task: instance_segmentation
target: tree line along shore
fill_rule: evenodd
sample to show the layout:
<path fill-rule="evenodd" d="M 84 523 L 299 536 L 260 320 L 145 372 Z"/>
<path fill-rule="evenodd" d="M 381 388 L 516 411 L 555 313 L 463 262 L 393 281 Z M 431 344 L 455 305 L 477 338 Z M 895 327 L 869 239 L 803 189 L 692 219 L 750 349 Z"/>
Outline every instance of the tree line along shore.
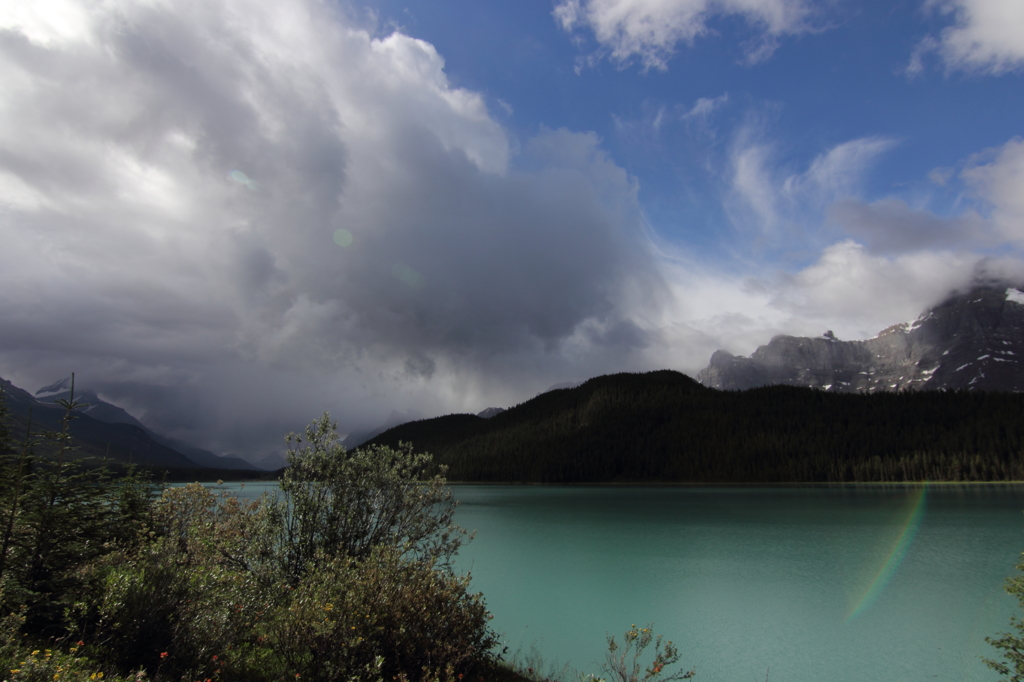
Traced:
<path fill-rule="evenodd" d="M 433 454 L 437 463 L 447 467 L 449 480 L 468 482 L 599 483 L 609 482 L 664 483 L 801 483 L 940 481 L 1024 481 L 1024 394 L 962 391 L 853 394 L 775 385 L 743 391 L 723 391 L 707 388 L 678 372 L 662 371 L 643 374 L 620 374 L 595 378 L 575 388 L 551 391 L 488 419 L 467 415 L 452 415 L 403 424 L 379 435 L 369 443 L 394 447 L 405 441 Z"/>

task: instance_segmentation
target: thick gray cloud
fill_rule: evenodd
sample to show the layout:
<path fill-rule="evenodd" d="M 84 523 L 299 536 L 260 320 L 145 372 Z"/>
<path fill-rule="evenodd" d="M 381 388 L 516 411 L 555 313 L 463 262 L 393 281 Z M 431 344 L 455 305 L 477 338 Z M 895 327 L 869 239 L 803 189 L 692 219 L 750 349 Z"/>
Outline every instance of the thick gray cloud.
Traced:
<path fill-rule="evenodd" d="M 942 218 L 929 211 L 911 209 L 904 201 L 896 199 L 887 199 L 869 204 L 851 200 L 839 201 L 830 208 L 829 218 L 841 226 L 846 232 L 866 245 L 874 253 L 898 254 L 929 249 L 949 249 L 976 248 L 995 243 L 985 221 L 977 214 L 969 211 L 953 218 Z"/>
<path fill-rule="evenodd" d="M 634 182 L 602 153 L 595 135 L 543 130 L 516 153 L 478 94 L 450 86 L 433 46 L 398 33 L 380 39 L 318 3 L 263 3 L 226 1 L 149 5 L 128 2 L 69 7 L 62 26 L 45 20 L 44 10 L 0 17 L 0 80 L 6 97 L 0 124 L 0 240 L 0 313 L 5 321 L 0 353 L 5 374 L 31 388 L 73 369 L 90 385 L 162 428 L 224 450 L 262 447 L 327 407 L 351 428 L 402 401 L 431 414 L 448 409 L 480 409 L 483 398 L 517 400 L 558 380 L 585 378 L 644 349 L 646 332 L 631 317 L 657 305 L 666 293 L 647 243 Z"/>

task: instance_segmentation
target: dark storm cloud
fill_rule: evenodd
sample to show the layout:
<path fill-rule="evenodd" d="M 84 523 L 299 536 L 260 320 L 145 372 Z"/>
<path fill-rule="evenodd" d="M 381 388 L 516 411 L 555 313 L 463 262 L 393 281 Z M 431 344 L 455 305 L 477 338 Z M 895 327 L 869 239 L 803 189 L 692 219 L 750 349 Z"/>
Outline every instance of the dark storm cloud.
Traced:
<path fill-rule="evenodd" d="M 464 405 L 499 384 L 509 398 L 539 384 L 601 372 L 609 360 L 587 363 L 588 349 L 640 350 L 646 334 L 630 312 L 656 308 L 665 291 L 648 250 L 634 182 L 602 153 L 595 135 L 545 130 L 513 155 L 504 130 L 491 119 L 480 95 L 450 87 L 433 46 L 398 34 L 379 40 L 316 3 L 275 5 L 226 0 L 157 6 L 117 3 L 84 9 L 72 30 L 46 37 L 11 28 L 0 33 L 0 77 L 8 104 L 0 123 L 0 235 L 3 239 L 0 358 L 8 375 L 32 390 L 74 369 L 86 384 L 160 428 L 222 450 L 263 450 L 326 407 L 353 425 L 397 398 L 435 412 Z"/>

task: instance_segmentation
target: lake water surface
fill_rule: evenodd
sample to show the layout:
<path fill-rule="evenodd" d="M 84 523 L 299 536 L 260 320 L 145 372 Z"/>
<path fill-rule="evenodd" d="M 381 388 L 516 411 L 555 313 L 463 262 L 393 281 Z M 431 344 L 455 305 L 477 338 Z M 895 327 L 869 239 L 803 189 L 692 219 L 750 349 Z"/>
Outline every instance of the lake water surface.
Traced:
<path fill-rule="evenodd" d="M 455 485 L 458 523 L 477 535 L 459 554 L 458 569 L 471 572 L 473 589 L 482 592 L 509 649 L 523 660 L 535 649 L 548 665 L 597 673 L 604 658 L 606 634 L 620 635 L 632 624 L 651 624 L 679 646 L 684 664 L 697 670 L 696 680 L 710 682 L 900 682 L 922 680 L 997 680 L 980 659 L 996 654 L 984 638 L 1007 630 L 1018 605 L 1002 588 L 1024 549 L 1024 485 L 976 485 L 716 488 L 712 487 L 580 487 Z M 276 488 L 274 484 L 246 484 L 245 496 Z"/>
<path fill-rule="evenodd" d="M 460 554 L 459 567 L 472 572 L 474 589 L 482 591 L 510 650 L 524 656 L 534 646 L 549 664 L 556 661 L 582 671 L 599 672 L 607 634 L 621 635 L 631 624 L 652 624 L 680 647 L 683 662 L 704 681 L 871 682 L 926 680 L 997 680 L 980 658 L 996 653 L 984 640 L 1009 628 L 1009 618 L 1020 610 L 1002 588 L 1024 548 L 1024 485 L 934 486 L 767 487 L 763 488 L 455 486 L 459 524 L 478 533 Z"/>

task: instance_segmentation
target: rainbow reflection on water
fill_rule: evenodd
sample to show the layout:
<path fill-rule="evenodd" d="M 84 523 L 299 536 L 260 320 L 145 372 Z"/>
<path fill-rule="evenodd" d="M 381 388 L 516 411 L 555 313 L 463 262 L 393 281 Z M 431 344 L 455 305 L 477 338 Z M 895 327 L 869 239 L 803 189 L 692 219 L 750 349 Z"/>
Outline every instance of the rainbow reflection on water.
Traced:
<path fill-rule="evenodd" d="M 851 600 L 851 608 L 846 619 L 847 623 L 862 613 L 874 603 L 891 580 L 912 545 L 924 515 L 927 496 L 927 484 L 911 491 L 906 504 L 902 529 L 877 572 L 859 597 Z"/>

